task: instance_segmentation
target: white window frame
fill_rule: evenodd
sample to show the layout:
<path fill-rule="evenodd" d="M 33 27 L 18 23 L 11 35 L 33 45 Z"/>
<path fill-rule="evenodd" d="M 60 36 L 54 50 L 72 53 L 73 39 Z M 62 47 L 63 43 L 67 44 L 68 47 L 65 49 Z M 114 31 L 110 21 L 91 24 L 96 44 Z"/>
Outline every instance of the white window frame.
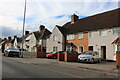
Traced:
<path fill-rule="evenodd" d="M 89 32 L 89 36 L 90 38 L 94 35 L 92 33 L 94 32 Z"/>
<path fill-rule="evenodd" d="M 83 39 L 84 38 L 84 34 L 83 36 L 84 33 L 79 33 L 78 35 L 78 39 Z"/>
<path fill-rule="evenodd" d="M 100 29 L 99 34 L 101 37 L 106 36 L 107 36 L 107 30 L 101 30 Z"/>
<path fill-rule="evenodd" d="M 67 51 L 75 51 L 75 48 L 73 46 L 69 46 L 69 48 L 67 45 L 66 50 Z"/>
<path fill-rule="evenodd" d="M 53 36 L 53 41 L 58 41 L 58 36 L 56 35 Z"/>
<path fill-rule="evenodd" d="M 115 34 L 119 34 L 120 32 L 120 27 L 116 27 L 118 28 L 113 28 L 113 36 Z"/>
<path fill-rule="evenodd" d="M 78 45 L 78 53 L 82 53 L 82 51 L 80 51 L 80 47 L 82 47 L 83 48 L 83 52 L 84 52 L 84 46 L 80 45 L 79 47 Z"/>
<path fill-rule="evenodd" d="M 117 51 L 120 51 L 120 44 L 118 44 L 117 47 Z"/>
<path fill-rule="evenodd" d="M 73 40 L 74 38 L 74 34 L 71 34 L 67 35 L 67 40 Z"/>
<path fill-rule="evenodd" d="M 56 47 L 55 45 L 53 48 L 53 51 L 57 51 L 58 49 L 57 45 Z"/>

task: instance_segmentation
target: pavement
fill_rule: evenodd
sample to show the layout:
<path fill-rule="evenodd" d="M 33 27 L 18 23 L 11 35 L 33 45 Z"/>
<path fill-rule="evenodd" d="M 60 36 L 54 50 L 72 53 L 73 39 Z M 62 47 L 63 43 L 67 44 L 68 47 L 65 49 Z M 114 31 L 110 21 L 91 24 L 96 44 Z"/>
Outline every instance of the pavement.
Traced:
<path fill-rule="evenodd" d="M 116 62 L 104 61 L 103 61 L 100 63 L 93 63 L 95 64 L 85 63 L 72 62 L 58 61 L 57 59 L 53 59 L 41 58 L 17 58 L 13 57 L 15 58 L 10 58 L 10 59 L 18 61 L 23 63 L 30 64 L 35 64 L 33 65 L 42 64 L 51 64 L 49 63 L 57 64 L 61 64 L 63 66 L 70 66 L 76 68 L 88 69 L 97 71 L 101 71 L 102 73 L 102 71 L 111 73 L 118 74 L 119 72 L 119 71 L 116 67 Z"/>

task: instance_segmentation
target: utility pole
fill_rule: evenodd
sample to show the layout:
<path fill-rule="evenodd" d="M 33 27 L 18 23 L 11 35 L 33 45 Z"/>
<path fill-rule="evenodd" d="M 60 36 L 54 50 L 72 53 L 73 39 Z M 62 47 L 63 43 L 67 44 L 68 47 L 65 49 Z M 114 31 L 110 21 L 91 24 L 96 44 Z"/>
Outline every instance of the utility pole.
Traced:
<path fill-rule="evenodd" d="M 24 13 L 23 26 L 23 27 L 22 38 L 24 36 L 24 34 L 25 22 L 26 12 L 26 8 L 27 0 L 25 0 Z M 19 55 L 21 55 L 22 58 L 24 56 L 22 54 L 23 52 L 23 46 L 24 42 L 23 38 L 22 39 L 22 53 Z"/>

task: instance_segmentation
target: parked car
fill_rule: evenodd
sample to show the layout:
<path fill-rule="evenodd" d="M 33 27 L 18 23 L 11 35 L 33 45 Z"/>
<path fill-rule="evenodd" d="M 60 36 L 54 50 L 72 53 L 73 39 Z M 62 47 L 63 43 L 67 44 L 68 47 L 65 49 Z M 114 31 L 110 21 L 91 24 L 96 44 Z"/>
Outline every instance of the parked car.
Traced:
<path fill-rule="evenodd" d="M 51 58 L 56 59 L 57 57 L 58 52 L 59 53 L 63 53 L 65 51 L 58 51 L 54 52 L 51 52 L 46 54 L 47 59 L 48 58 Z"/>
<path fill-rule="evenodd" d="M 8 56 L 7 57 L 11 56 L 15 56 L 19 57 L 20 53 L 20 50 L 16 48 L 12 47 L 10 48 L 5 49 L 4 56 Z"/>
<path fill-rule="evenodd" d="M 49 58 L 57 58 L 57 52 L 50 52 L 46 54 L 46 57 Z"/>
<path fill-rule="evenodd" d="M 82 62 L 92 62 L 90 63 L 99 62 L 100 64 L 101 60 L 101 59 L 99 55 L 99 52 L 95 51 L 88 51 L 81 53 L 78 57 L 78 61 L 80 62 L 84 61 Z"/>

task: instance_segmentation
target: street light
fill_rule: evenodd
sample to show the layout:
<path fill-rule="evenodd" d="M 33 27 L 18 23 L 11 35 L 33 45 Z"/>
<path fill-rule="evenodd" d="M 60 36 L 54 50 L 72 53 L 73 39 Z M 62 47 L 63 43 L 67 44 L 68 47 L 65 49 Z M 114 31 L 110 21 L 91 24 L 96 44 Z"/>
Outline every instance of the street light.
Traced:
<path fill-rule="evenodd" d="M 23 45 L 24 41 L 23 38 L 24 34 L 25 22 L 26 12 L 26 8 L 27 0 L 25 0 L 25 1 L 24 14 L 23 22 L 23 26 L 22 39 L 22 53 L 20 52 L 21 53 L 20 56 L 21 57 L 23 57 L 23 53 L 22 55 L 23 51 Z"/>

